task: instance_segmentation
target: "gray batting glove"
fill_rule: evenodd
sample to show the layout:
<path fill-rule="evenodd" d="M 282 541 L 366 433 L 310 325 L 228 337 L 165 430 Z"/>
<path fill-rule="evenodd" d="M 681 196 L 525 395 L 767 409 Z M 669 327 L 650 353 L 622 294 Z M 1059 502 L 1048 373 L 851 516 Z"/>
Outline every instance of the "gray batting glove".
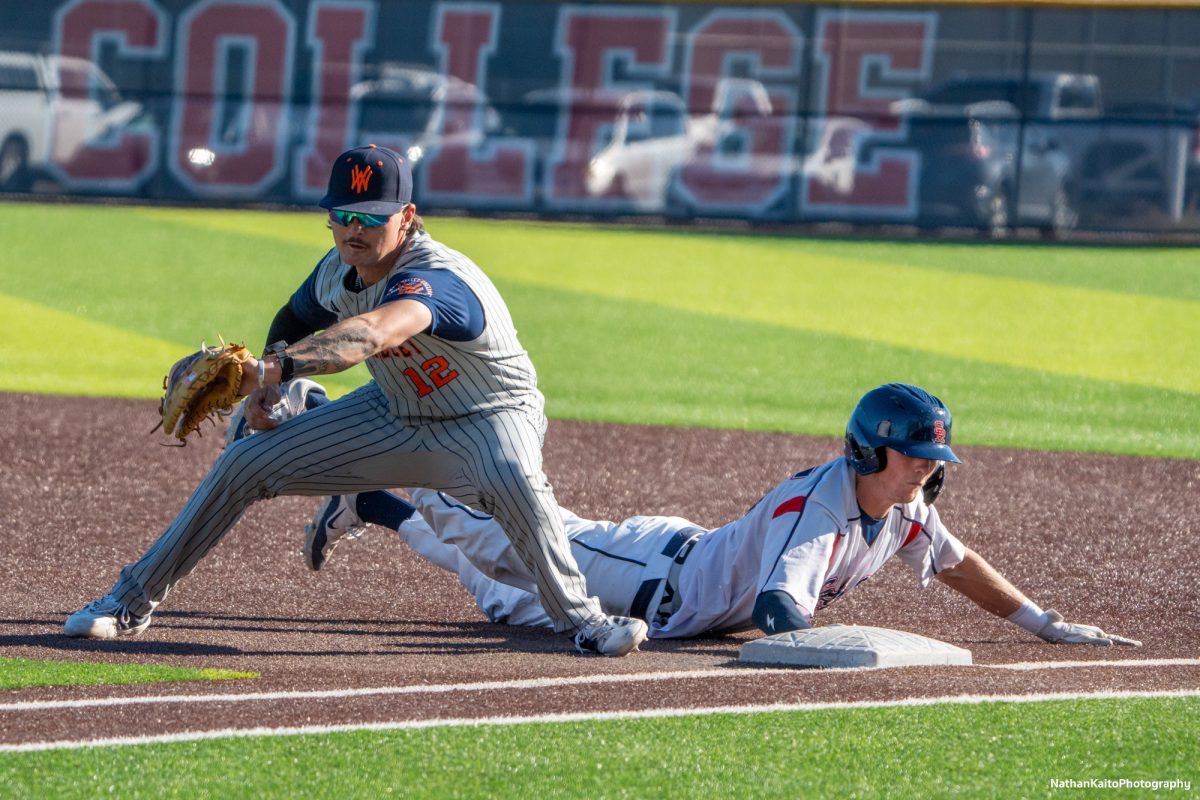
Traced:
<path fill-rule="evenodd" d="M 1051 620 L 1035 634 L 1045 641 L 1058 644 L 1086 644 L 1102 646 L 1121 645 L 1137 647 L 1143 646 L 1140 641 L 1106 633 L 1098 627 L 1089 625 L 1067 623 L 1059 612 L 1048 608 L 1045 613 Z"/>

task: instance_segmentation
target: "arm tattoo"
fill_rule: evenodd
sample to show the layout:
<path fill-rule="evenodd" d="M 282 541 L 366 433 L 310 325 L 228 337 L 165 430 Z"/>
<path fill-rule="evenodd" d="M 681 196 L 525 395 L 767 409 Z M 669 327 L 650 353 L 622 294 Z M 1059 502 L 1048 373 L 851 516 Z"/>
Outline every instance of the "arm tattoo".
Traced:
<path fill-rule="evenodd" d="M 369 324 L 351 317 L 317 334 L 307 337 L 287 348 L 286 353 L 294 360 L 294 377 L 329 374 L 343 371 L 363 361 L 378 350 L 377 338 Z"/>

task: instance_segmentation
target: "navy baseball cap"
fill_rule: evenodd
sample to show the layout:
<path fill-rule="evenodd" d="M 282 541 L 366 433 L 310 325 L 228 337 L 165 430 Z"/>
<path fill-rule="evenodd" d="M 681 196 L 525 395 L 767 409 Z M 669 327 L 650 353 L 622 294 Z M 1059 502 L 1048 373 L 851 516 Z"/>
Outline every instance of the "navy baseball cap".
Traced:
<path fill-rule="evenodd" d="M 370 144 L 343 152 L 334 163 L 331 171 L 327 193 L 318 203 L 322 208 L 388 216 L 400 212 L 412 199 L 412 178 L 410 168 L 403 157 L 388 148 Z"/>

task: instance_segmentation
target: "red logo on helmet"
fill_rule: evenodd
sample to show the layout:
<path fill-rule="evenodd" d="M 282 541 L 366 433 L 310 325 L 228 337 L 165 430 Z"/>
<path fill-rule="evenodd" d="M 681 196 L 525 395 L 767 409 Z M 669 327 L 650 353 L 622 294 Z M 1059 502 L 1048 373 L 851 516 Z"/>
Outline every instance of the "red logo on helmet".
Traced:
<path fill-rule="evenodd" d="M 932 442 L 940 444 L 946 444 L 946 432 L 944 423 L 940 420 L 935 420 L 933 423 L 933 435 Z"/>

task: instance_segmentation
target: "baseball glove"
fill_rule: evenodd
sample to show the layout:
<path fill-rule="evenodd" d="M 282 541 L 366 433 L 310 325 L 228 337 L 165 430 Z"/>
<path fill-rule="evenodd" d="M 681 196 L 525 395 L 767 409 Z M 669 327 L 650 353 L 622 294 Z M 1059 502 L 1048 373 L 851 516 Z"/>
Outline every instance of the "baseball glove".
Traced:
<path fill-rule="evenodd" d="M 160 403 L 160 425 L 165 432 L 174 436 L 185 446 L 187 437 L 206 420 L 214 421 L 217 415 L 231 411 L 233 404 L 238 401 L 242 377 L 242 364 L 254 356 L 242 345 L 222 343 L 220 347 L 207 347 L 203 342 L 201 350 L 176 362 L 163 380 L 164 395 Z"/>

